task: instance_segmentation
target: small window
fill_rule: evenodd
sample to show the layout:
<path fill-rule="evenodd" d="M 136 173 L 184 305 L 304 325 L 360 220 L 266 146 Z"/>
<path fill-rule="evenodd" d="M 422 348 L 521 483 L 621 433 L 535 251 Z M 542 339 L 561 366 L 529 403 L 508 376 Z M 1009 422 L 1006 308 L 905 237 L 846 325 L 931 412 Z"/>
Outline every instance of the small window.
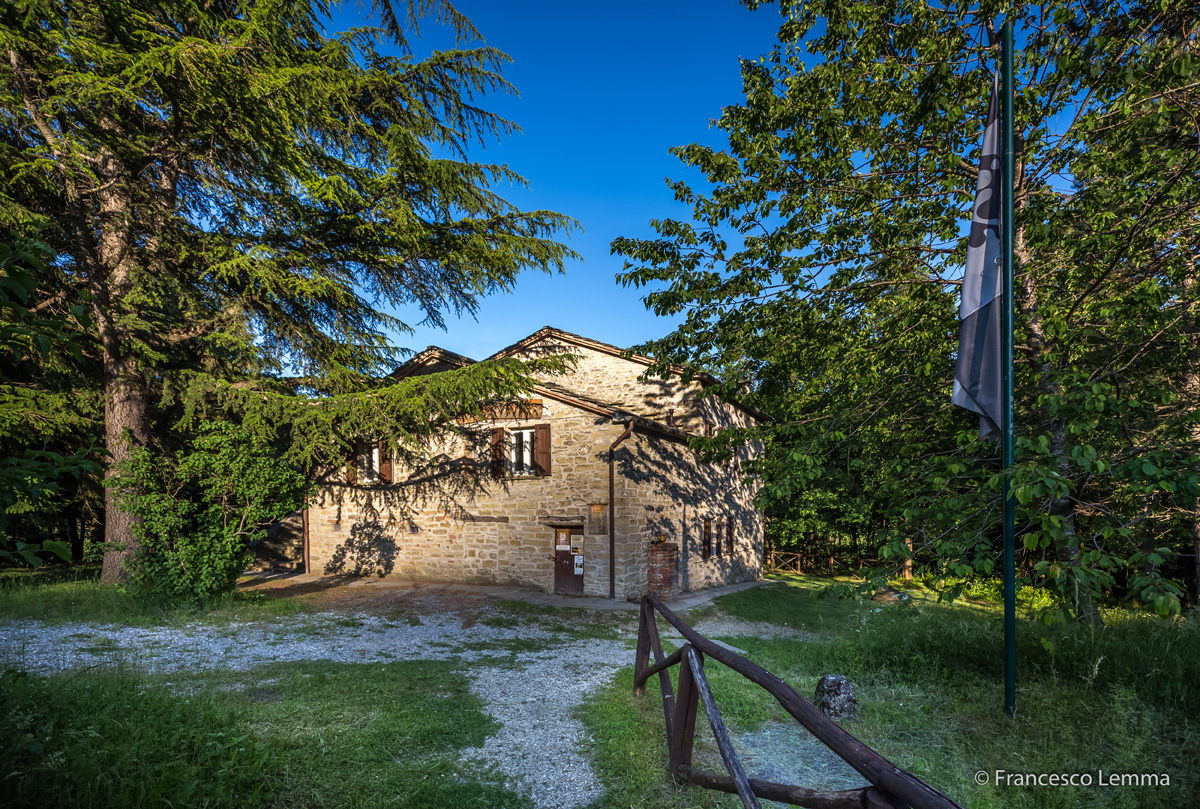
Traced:
<path fill-rule="evenodd" d="M 510 443 L 508 458 L 510 473 L 515 476 L 529 476 L 535 474 L 534 465 L 536 433 L 534 429 L 511 430 L 509 437 Z"/>
<path fill-rule="evenodd" d="M 386 441 L 377 441 L 357 440 L 354 444 L 354 449 L 347 474 L 348 482 L 352 484 L 376 484 L 381 482 L 392 483 L 393 465 Z"/>
<path fill-rule="evenodd" d="M 712 518 L 705 518 L 703 521 L 702 546 L 702 559 L 705 560 L 709 559 L 712 553 Z"/>
<path fill-rule="evenodd" d="M 541 424 L 533 427 L 514 430 L 494 429 L 491 434 L 490 447 L 491 472 L 494 478 L 503 477 L 505 473 L 514 477 L 549 476 L 551 467 L 550 448 L 550 424 Z"/>

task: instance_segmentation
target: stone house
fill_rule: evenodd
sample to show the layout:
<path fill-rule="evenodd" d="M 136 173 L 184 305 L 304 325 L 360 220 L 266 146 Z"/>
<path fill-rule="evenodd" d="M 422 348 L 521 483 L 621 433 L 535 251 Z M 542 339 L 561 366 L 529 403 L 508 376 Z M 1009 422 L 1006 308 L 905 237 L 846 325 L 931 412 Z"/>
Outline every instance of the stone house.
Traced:
<path fill-rule="evenodd" d="M 755 423 L 763 414 L 739 404 L 699 395 L 711 377 L 682 384 L 678 378 L 641 380 L 650 360 L 588 338 L 547 327 L 490 357 L 528 358 L 566 352 L 576 356 L 574 373 L 545 379 L 524 403 L 489 413 L 486 421 L 463 424 L 463 434 L 443 438 L 418 461 L 402 468 L 372 443 L 360 442 L 353 464 L 321 484 L 316 502 L 268 542 L 266 549 L 320 575 L 392 576 L 433 581 L 526 585 L 566 595 L 635 598 L 651 588 L 665 594 L 760 579 L 763 560 L 763 516 L 753 505 L 754 487 L 743 482 L 741 465 L 751 448 L 725 461 L 701 463 L 687 438 Z M 461 367 L 474 360 L 431 346 L 393 372 L 396 379 Z"/>

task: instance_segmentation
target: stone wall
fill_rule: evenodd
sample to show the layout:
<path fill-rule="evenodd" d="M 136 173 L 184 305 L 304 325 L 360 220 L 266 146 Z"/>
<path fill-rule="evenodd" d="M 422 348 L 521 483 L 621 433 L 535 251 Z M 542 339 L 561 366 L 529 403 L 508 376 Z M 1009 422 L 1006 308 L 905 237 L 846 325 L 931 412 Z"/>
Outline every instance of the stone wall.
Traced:
<path fill-rule="evenodd" d="M 541 418 L 492 422 L 476 426 L 485 435 L 494 425 L 509 430 L 525 429 L 539 423 L 551 424 L 552 463 L 549 477 L 510 477 L 492 481 L 486 456 L 480 457 L 478 447 L 463 457 L 463 445 L 455 441 L 439 449 L 427 465 L 397 474 L 397 483 L 349 485 L 341 478 L 321 486 L 318 501 L 310 510 L 310 562 L 312 572 L 329 575 L 390 576 L 434 580 L 529 585 L 553 591 L 554 525 L 578 525 L 584 529 L 585 595 L 608 595 L 608 548 L 607 525 L 608 478 L 607 447 L 625 429 L 595 414 L 551 400 L 544 400 Z"/>
<path fill-rule="evenodd" d="M 248 569 L 262 571 L 275 569 L 296 570 L 303 570 L 303 513 L 298 511 L 289 515 L 271 527 L 264 538 L 252 544 L 251 549 L 254 555 L 254 560 Z"/>
<path fill-rule="evenodd" d="M 679 545 L 679 588 L 686 592 L 761 578 L 763 557 L 763 517 L 753 506 L 754 487 L 743 482 L 740 468 L 730 464 L 700 462 L 688 446 L 640 435 L 634 452 L 621 472 L 637 489 L 627 508 L 618 507 L 619 520 L 624 520 L 622 534 L 629 538 L 621 558 L 622 586 L 627 592 L 643 587 L 648 578 L 647 552 L 652 543 L 661 540 Z M 717 519 L 734 521 L 733 554 L 726 553 L 724 530 L 720 533 L 720 553 L 716 553 Z M 704 519 L 713 520 L 713 551 L 707 560 L 702 555 Z"/>
<path fill-rule="evenodd" d="M 392 484 L 366 481 L 363 475 L 351 486 L 340 471 L 324 482 L 309 513 L 310 571 L 326 575 L 389 576 L 426 580 L 527 585 L 554 591 L 554 526 L 583 527 L 584 595 L 605 597 L 609 594 L 608 489 L 607 448 L 625 429 L 605 416 L 544 396 L 540 417 L 474 424 L 475 444 L 450 438 L 425 448 L 417 468 L 397 469 Z M 760 578 L 762 566 L 762 517 L 752 506 L 753 489 L 741 481 L 740 463 L 700 463 L 687 445 L 652 432 L 636 432 L 616 452 L 616 597 L 642 596 L 648 585 L 647 553 L 652 541 L 660 537 L 679 546 L 678 586 L 685 591 Z M 676 380 L 637 381 L 645 366 L 604 352 L 547 338 L 523 350 L 521 357 L 568 351 L 580 357 L 575 374 L 548 380 L 564 389 L 665 422 L 666 411 L 674 408 L 677 427 L 699 433 L 706 421 L 720 429 L 748 424 L 744 412 L 714 398 L 699 399 L 697 382 L 685 387 Z M 490 478 L 486 437 L 494 426 L 510 431 L 531 428 L 538 423 L 551 425 L 552 462 L 550 476 Z M 722 553 L 701 559 L 702 528 L 705 517 L 735 522 L 735 553 L 724 553 L 724 532 L 720 535 Z"/>

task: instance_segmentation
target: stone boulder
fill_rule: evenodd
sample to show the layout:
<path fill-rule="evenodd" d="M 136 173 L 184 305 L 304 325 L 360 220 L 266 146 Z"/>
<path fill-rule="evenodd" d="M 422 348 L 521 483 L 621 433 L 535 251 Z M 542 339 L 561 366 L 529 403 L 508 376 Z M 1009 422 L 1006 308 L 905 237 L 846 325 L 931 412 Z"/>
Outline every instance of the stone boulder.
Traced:
<path fill-rule="evenodd" d="M 872 596 L 873 600 L 886 603 L 905 603 L 911 601 L 911 595 L 890 586 L 882 586 Z"/>
<path fill-rule="evenodd" d="M 823 674 L 816 687 L 814 705 L 832 719 L 855 718 L 857 714 L 857 702 L 854 685 L 844 676 L 836 674 Z"/>

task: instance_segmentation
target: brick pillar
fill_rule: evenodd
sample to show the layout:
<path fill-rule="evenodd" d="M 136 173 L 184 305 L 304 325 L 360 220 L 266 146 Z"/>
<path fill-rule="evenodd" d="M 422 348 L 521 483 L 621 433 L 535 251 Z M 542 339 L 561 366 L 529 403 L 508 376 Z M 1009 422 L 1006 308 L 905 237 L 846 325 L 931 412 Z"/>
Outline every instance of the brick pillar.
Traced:
<path fill-rule="evenodd" d="M 650 546 L 648 553 L 648 590 L 666 601 L 679 591 L 678 572 L 679 545 L 669 542 Z"/>

